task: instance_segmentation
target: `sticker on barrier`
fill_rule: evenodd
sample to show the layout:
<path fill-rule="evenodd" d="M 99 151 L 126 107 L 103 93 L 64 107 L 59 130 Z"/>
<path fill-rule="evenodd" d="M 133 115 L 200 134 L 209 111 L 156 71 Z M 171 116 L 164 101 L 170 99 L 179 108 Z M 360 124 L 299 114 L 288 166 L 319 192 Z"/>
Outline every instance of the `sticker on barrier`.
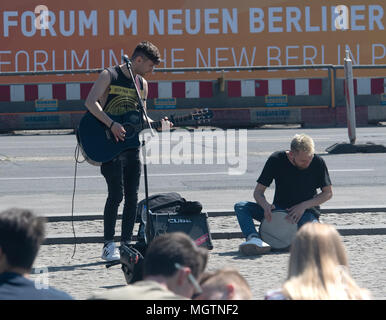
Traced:
<path fill-rule="evenodd" d="M 288 105 L 288 99 L 287 95 L 266 95 L 265 98 L 265 106 L 270 107 L 287 107 Z"/>
<path fill-rule="evenodd" d="M 176 109 L 176 98 L 155 98 L 154 101 L 154 108 L 157 109 Z"/>
<path fill-rule="evenodd" d="M 58 111 L 58 100 L 56 99 L 51 99 L 47 100 L 35 100 L 35 111 L 40 112 L 47 112 Z"/>
<path fill-rule="evenodd" d="M 301 109 L 293 109 L 287 108 L 285 109 L 265 109 L 257 110 L 251 113 L 251 122 L 254 123 L 297 123 L 301 122 Z"/>
<path fill-rule="evenodd" d="M 382 93 L 384 94 L 381 94 L 381 105 L 386 105 L 386 93 Z"/>

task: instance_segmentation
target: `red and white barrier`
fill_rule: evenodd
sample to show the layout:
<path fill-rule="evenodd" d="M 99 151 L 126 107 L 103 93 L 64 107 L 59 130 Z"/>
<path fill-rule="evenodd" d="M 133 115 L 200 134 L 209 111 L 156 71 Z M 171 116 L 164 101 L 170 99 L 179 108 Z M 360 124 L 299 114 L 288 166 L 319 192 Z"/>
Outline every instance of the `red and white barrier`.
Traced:
<path fill-rule="evenodd" d="M 93 84 L 94 83 L 68 83 L 64 84 L 59 83 L 55 84 L 22 84 L 0 85 L 0 102 L 24 102 L 33 101 L 39 99 L 45 100 L 46 99 L 71 100 L 82 100 L 86 98 Z"/>
<path fill-rule="evenodd" d="M 357 95 L 374 95 L 386 93 L 386 78 L 357 78 L 355 79 L 354 80 L 354 94 Z"/>
<path fill-rule="evenodd" d="M 246 80 L 226 80 L 228 97 L 247 97 L 271 95 L 308 96 L 322 94 L 322 79 L 271 79 L 259 80 L 250 79 Z M 0 102 L 16 102 L 33 101 L 39 99 L 78 100 L 82 100 L 86 99 L 87 95 L 93 84 L 94 83 L 57 83 L 53 84 L 22 84 L 0 85 Z M 149 82 L 149 99 L 160 98 L 183 98 L 187 99 L 196 98 L 212 98 L 214 95 L 214 87 L 217 81 L 159 81 L 157 82 Z"/>
<path fill-rule="evenodd" d="M 272 95 L 305 96 L 323 95 L 322 79 L 267 79 L 257 80 L 253 79 L 239 80 L 226 80 L 226 86 L 228 97 L 233 98 Z M 0 102 L 24 102 L 33 101 L 39 99 L 78 100 L 84 100 L 87 96 L 93 84 L 94 83 L 56 83 L 52 84 L 20 84 L 0 85 Z M 160 98 L 183 98 L 187 99 L 196 98 L 212 98 L 216 93 L 214 88 L 217 83 L 216 81 L 160 81 L 156 82 L 149 82 L 149 99 Z M 386 78 L 358 78 L 354 80 L 354 89 L 355 95 L 374 95 L 386 93 Z"/>

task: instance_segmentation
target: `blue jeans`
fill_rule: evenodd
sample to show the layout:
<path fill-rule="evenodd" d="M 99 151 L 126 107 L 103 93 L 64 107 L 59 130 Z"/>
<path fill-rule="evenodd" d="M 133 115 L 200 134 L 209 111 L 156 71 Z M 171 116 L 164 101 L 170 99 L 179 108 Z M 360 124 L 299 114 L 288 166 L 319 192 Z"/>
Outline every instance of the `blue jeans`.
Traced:
<path fill-rule="evenodd" d="M 243 201 L 235 204 L 234 208 L 242 233 L 247 239 L 249 235 L 254 234 L 259 235 L 255 227 L 253 219 L 255 219 L 262 223 L 264 216 L 264 211 L 262 207 L 256 203 L 247 201 Z M 318 218 L 315 215 L 312 211 L 306 210 L 301 218 L 297 224 L 299 229 L 303 224 L 309 222 L 319 222 Z M 283 209 L 276 206 L 277 210 Z"/>

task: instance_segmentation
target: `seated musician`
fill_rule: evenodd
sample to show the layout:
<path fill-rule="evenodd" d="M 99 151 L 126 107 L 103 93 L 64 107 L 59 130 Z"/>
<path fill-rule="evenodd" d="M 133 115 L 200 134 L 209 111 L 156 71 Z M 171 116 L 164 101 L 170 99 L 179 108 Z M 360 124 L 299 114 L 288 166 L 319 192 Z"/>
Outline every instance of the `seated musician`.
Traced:
<path fill-rule="evenodd" d="M 319 156 L 314 153 L 314 143 L 311 137 L 304 134 L 296 134 L 292 140 L 290 151 L 278 151 L 273 153 L 268 159 L 260 176 L 257 181 L 257 185 L 254 191 L 254 198 L 257 202 L 251 202 L 245 201 L 236 203 L 234 207 L 237 218 L 241 229 L 246 239 L 239 247 L 240 252 L 245 255 L 256 255 L 269 252 L 271 248 L 269 245 L 261 240 L 255 227 L 253 219 L 261 221 L 265 219 L 269 222 L 272 218 L 273 210 L 286 210 L 288 214 L 287 218 L 289 222 L 297 224 L 299 229 L 303 224 L 309 222 L 319 222 L 319 205 L 331 199 L 332 195 L 332 187 L 327 167 L 324 160 Z M 267 187 L 269 187 L 273 180 L 275 180 L 275 193 L 272 205 L 266 199 L 264 194 Z M 317 188 L 321 188 L 321 192 L 317 193 Z"/>

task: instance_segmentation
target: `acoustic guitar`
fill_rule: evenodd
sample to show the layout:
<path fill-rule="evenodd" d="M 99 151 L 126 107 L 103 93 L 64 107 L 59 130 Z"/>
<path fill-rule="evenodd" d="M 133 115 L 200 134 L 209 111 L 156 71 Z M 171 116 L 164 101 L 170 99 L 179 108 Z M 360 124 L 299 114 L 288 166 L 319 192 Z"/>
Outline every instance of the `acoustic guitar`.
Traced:
<path fill-rule="evenodd" d="M 94 165 L 99 165 L 104 162 L 107 162 L 113 159 L 126 149 L 134 148 L 138 147 L 138 140 L 137 135 L 142 129 L 139 112 L 135 111 L 130 111 L 122 115 L 108 115 L 112 120 L 121 124 L 126 130 L 125 140 L 117 142 L 109 128 L 88 111 L 82 118 L 76 133 L 79 146 L 86 161 Z M 172 115 L 168 117 L 174 126 L 180 126 L 184 124 L 197 125 L 205 125 L 209 124 L 210 120 L 213 116 L 213 112 L 205 108 L 183 116 L 176 116 Z M 161 128 L 162 124 L 161 120 L 150 123 L 153 129 Z"/>

